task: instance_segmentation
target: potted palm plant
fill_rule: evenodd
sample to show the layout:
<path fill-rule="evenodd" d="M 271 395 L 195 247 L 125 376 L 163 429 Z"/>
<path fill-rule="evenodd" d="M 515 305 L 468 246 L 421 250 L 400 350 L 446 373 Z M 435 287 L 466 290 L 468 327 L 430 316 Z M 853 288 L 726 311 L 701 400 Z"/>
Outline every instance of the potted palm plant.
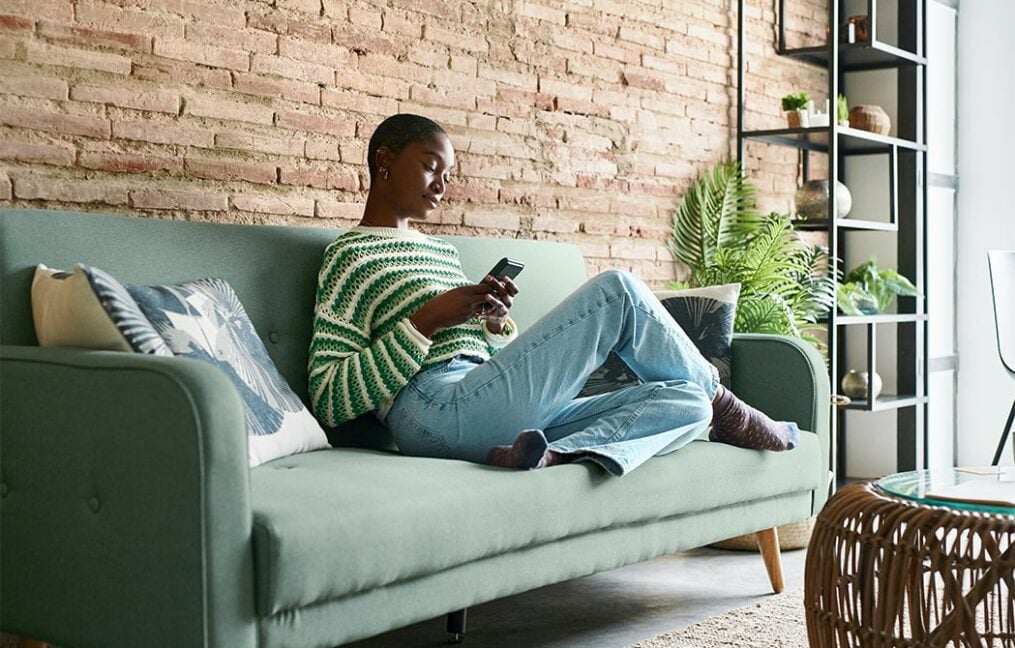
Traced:
<path fill-rule="evenodd" d="M 755 208 L 754 187 L 745 179 L 737 162 L 723 162 L 691 185 L 673 217 L 673 236 L 668 242 L 672 255 L 691 269 L 688 282 L 674 284 L 675 288 L 741 283 L 734 328 L 736 332 L 772 333 L 802 337 L 821 349 L 822 345 L 814 333 L 824 327 L 816 322 L 835 305 L 835 279 L 829 269 L 827 252 L 819 246 L 809 247 L 795 231 L 788 215 L 774 213 L 763 217 Z"/>

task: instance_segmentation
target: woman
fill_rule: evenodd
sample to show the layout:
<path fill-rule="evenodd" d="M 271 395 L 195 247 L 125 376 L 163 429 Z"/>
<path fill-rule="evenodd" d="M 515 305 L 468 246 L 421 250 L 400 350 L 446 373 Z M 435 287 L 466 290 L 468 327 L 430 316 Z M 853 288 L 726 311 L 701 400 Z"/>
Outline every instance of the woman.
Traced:
<path fill-rule="evenodd" d="M 372 410 L 390 428 L 402 452 L 412 455 L 461 459 L 511 468 L 540 468 L 578 460 L 594 461 L 620 477 L 653 456 L 670 452 L 692 441 L 712 422 L 711 440 L 754 449 L 785 450 L 795 446 L 799 434 L 794 423 L 776 423 L 720 386 L 716 369 L 706 361 L 645 285 L 627 273 L 609 270 L 590 280 L 528 330 L 519 334 L 508 312 L 519 290 L 511 279 L 487 276 L 477 285 L 465 278 L 453 246 L 409 228 L 412 220 L 427 220 L 444 196 L 456 159 L 449 137 L 437 123 L 420 116 L 399 113 L 380 124 L 370 139 L 368 161 L 371 185 L 361 224 L 338 237 L 326 250 L 320 274 L 309 366 L 311 401 L 317 417 L 330 427 Z M 644 384 L 589 398 L 575 398 L 585 381 L 612 349 L 640 376 Z"/>

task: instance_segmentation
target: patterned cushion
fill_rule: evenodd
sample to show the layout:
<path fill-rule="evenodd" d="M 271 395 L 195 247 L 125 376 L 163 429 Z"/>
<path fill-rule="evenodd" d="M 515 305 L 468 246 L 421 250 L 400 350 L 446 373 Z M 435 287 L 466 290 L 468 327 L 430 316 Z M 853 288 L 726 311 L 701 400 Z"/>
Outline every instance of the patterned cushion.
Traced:
<path fill-rule="evenodd" d="M 729 388 L 731 376 L 732 340 L 740 284 L 728 284 L 678 291 L 656 291 L 656 295 L 670 314 L 686 333 L 704 357 L 717 367 L 721 382 Z M 610 392 L 623 387 L 642 383 L 638 377 L 619 356 L 611 352 L 602 366 L 592 374 L 578 395 L 582 397 Z"/>
<path fill-rule="evenodd" d="M 245 404 L 248 433 L 249 463 L 251 467 L 288 455 L 330 447 L 319 424 L 279 373 L 234 291 L 225 280 L 218 279 L 203 279 L 174 286 L 126 286 L 127 290 L 175 355 L 207 361 L 221 368 L 236 386 Z"/>
<path fill-rule="evenodd" d="M 36 335 L 40 346 L 70 346 L 97 349 L 127 351 L 166 356 L 173 354 L 122 285 L 115 278 L 96 268 L 77 264 L 72 272 L 55 270 L 39 264 L 36 269 L 32 285 L 32 304 Z"/>

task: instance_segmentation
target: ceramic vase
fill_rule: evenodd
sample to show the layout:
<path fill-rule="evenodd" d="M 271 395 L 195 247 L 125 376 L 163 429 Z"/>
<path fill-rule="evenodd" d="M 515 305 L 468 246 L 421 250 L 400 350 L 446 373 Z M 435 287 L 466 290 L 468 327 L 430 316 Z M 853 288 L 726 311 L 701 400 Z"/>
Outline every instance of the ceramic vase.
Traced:
<path fill-rule="evenodd" d="M 844 394 L 853 399 L 863 400 L 867 398 L 867 392 L 869 381 L 868 371 L 849 370 L 842 379 L 841 386 Z M 876 398 L 881 392 L 883 385 L 881 377 L 875 372 L 873 374 L 873 382 L 872 397 Z"/>

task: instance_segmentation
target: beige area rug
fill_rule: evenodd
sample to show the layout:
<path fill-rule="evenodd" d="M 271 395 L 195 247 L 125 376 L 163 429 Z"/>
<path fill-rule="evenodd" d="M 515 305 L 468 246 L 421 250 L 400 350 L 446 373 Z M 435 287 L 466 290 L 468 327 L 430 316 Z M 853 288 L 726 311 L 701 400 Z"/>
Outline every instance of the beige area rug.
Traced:
<path fill-rule="evenodd" d="M 707 619 L 699 623 L 632 644 L 629 648 L 804 648 L 808 646 L 802 588 L 769 597 L 760 602 Z"/>

